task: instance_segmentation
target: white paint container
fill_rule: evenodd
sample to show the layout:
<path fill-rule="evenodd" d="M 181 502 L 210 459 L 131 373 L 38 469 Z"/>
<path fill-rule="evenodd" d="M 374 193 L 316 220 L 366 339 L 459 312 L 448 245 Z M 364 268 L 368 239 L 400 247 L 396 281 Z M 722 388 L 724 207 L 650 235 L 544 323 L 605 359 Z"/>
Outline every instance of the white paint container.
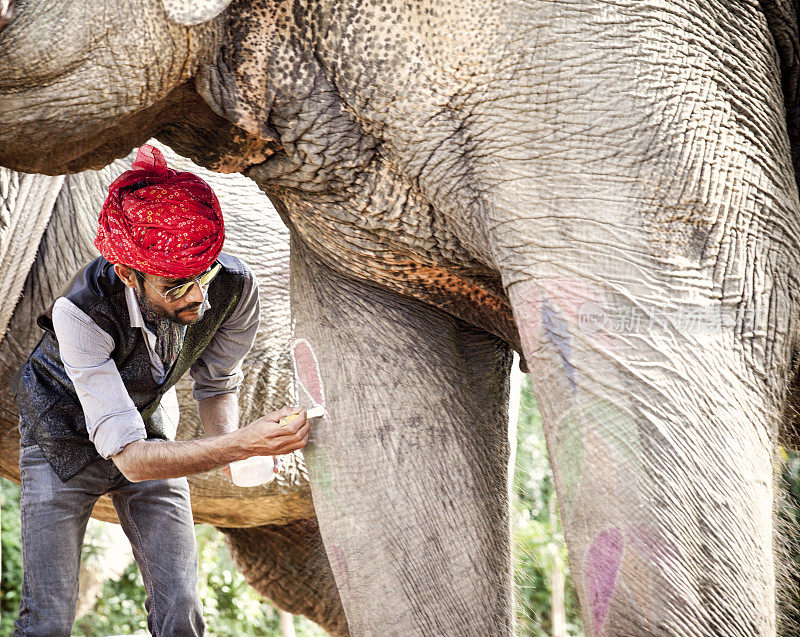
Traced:
<path fill-rule="evenodd" d="M 274 470 L 275 462 L 273 456 L 252 456 L 243 460 L 235 461 L 230 463 L 231 476 L 234 484 L 241 487 L 253 487 L 268 483 L 275 478 L 275 474 Z"/>

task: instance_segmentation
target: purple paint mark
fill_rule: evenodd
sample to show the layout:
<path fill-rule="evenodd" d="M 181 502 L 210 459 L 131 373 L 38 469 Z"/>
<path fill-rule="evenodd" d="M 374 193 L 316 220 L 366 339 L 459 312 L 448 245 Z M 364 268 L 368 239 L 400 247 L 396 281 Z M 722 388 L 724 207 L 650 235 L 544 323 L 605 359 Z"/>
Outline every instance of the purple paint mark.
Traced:
<path fill-rule="evenodd" d="M 569 331 L 567 322 L 564 316 L 551 303 L 548 298 L 544 298 L 541 305 L 542 321 L 545 336 L 555 348 L 561 358 L 564 369 L 573 391 L 577 390 L 575 378 L 575 369 L 570 360 L 572 353 Z"/>
<path fill-rule="evenodd" d="M 324 406 L 325 402 L 324 389 L 322 383 L 317 360 L 309 343 L 303 339 L 299 339 L 294 342 L 293 349 L 293 358 L 299 381 L 316 404 Z"/>
<path fill-rule="evenodd" d="M 623 534 L 619 529 L 608 529 L 597 536 L 589 549 L 586 560 L 586 578 L 593 623 L 593 631 L 599 632 L 603 625 L 606 618 L 609 603 L 615 586 L 625 542 Z"/>

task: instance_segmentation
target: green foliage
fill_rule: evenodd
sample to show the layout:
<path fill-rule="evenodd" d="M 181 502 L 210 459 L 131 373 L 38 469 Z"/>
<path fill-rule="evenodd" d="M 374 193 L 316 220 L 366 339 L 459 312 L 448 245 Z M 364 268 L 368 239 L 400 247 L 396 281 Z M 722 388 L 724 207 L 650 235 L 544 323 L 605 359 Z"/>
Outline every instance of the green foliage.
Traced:
<path fill-rule="evenodd" d="M 277 613 L 271 605 L 261 599 L 236 570 L 224 541 L 224 537 L 212 527 L 207 525 L 197 525 L 198 548 L 200 555 L 200 591 L 208 633 L 222 637 L 234 637 L 245 634 L 256 635 L 279 635 L 279 621 Z"/>
<path fill-rule="evenodd" d="M 783 629 L 780 634 L 800 634 L 800 593 L 800 536 L 798 532 L 800 528 L 800 455 L 797 451 L 779 448 L 781 476 L 783 478 L 782 493 L 786 504 L 778 510 L 782 534 L 786 540 L 782 556 L 788 563 L 783 565 L 784 578 L 778 592 L 779 615 Z"/>
<path fill-rule="evenodd" d="M 140 573 L 135 563 L 131 563 L 117 581 L 111 580 L 105 582 L 103 592 L 96 605 L 95 610 L 76 621 L 72 634 L 89 637 L 100 635 L 146 633 L 146 614 L 144 606 L 146 595 L 142 582 Z"/>
<path fill-rule="evenodd" d="M 0 509 L 0 543 L 2 550 L 0 557 L 2 564 L 2 578 L 0 582 L 0 635 L 11 635 L 14 631 L 13 623 L 17 616 L 21 597 L 22 569 L 21 525 L 19 503 L 19 486 L 15 483 L 4 478 L 0 478 L 0 498 L 2 502 Z"/>
<path fill-rule="evenodd" d="M 531 388 L 529 377 L 525 375 L 517 431 L 516 463 L 513 483 L 514 499 L 512 512 L 514 533 L 515 579 L 517 586 L 517 634 L 526 637 L 543 637 L 551 634 L 552 625 L 551 606 L 551 570 L 556 567 L 566 574 L 565 601 L 568 635 L 583 635 L 577 596 L 568 568 L 567 554 L 556 506 L 554 485 L 547 455 L 541 420 Z"/>

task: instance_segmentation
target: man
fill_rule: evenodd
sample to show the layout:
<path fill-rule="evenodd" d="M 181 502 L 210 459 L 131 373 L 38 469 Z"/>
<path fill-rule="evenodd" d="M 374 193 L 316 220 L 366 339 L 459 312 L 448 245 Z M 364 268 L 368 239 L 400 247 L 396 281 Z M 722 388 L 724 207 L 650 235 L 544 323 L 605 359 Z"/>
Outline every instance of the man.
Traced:
<path fill-rule="evenodd" d="M 197 589 L 197 550 L 186 476 L 255 455 L 285 454 L 305 446 L 309 427 L 303 410 L 285 408 L 238 429 L 237 389 L 242 379 L 241 361 L 251 347 L 259 323 L 258 289 L 252 273 L 242 261 L 221 252 L 225 233 L 219 204 L 211 188 L 194 174 L 170 170 L 158 149 L 143 145 L 131 169 L 112 182 L 100 216 L 100 227 L 95 244 L 103 256 L 83 267 L 38 322 L 46 331 L 20 373 L 17 395 L 20 417 L 21 449 L 20 455 L 23 562 L 23 589 L 15 636 L 70 636 L 75 614 L 81 548 L 89 515 L 97 498 L 108 492 L 134 551 L 147 591 L 148 628 L 153 635 L 203 635 L 204 625 Z M 208 437 L 189 441 L 174 441 L 178 418 L 174 385 L 187 369 L 191 373 L 201 422 Z M 282 427 L 278 419 L 291 413 L 300 414 Z"/>

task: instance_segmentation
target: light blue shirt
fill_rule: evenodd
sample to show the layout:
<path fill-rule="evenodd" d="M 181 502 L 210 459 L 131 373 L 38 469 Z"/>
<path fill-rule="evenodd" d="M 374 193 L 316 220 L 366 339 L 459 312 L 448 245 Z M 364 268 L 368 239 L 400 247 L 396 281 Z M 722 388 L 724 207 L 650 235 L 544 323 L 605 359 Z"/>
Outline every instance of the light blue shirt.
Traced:
<path fill-rule="evenodd" d="M 143 420 L 127 391 L 111 354 L 114 348 L 113 338 L 99 327 L 90 317 L 65 297 L 59 297 L 54 304 L 52 318 L 61 358 L 66 371 L 74 386 L 85 415 L 87 430 L 100 455 L 107 458 L 120 453 L 127 444 L 147 437 Z M 198 401 L 215 395 L 236 392 L 243 379 L 242 360 L 252 347 L 258 329 L 260 309 L 258 295 L 258 286 L 252 271 L 246 269 L 248 274 L 240 300 L 229 319 L 219 327 L 209 344 L 189 371 L 194 381 L 193 397 Z M 131 329 L 142 329 L 150 358 L 153 377 L 159 383 L 164 380 L 166 371 L 156 351 L 156 336 L 147 328 L 133 288 L 125 289 Z M 162 398 L 160 408 L 170 426 L 168 437 L 174 440 L 179 418 L 177 394 L 173 386 Z M 210 306 L 207 297 L 204 302 L 206 311 Z"/>

